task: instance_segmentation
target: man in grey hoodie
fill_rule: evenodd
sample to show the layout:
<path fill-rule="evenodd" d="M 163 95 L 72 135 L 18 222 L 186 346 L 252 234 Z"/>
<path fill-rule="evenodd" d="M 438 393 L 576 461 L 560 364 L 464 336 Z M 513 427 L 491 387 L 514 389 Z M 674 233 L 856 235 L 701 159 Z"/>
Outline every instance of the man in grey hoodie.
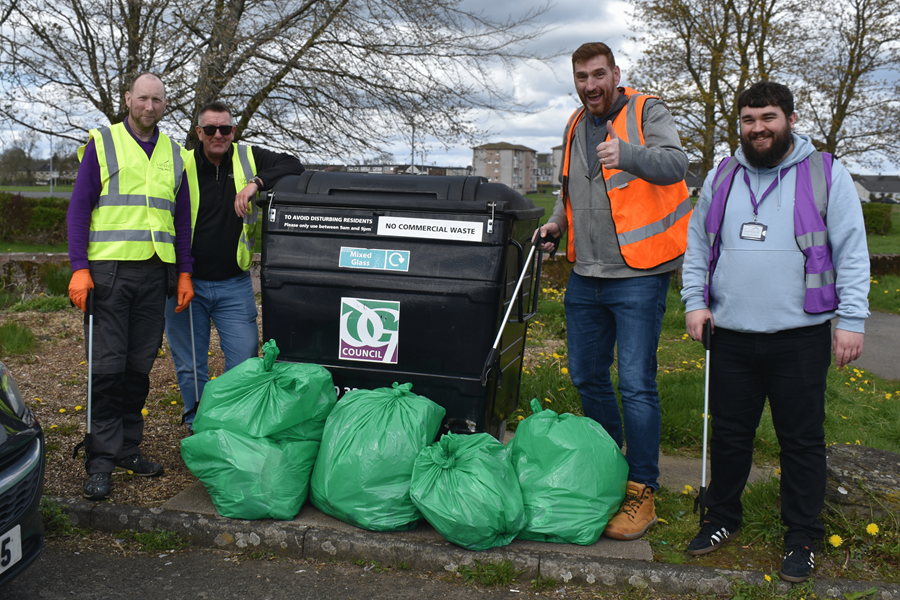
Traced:
<path fill-rule="evenodd" d="M 711 479 L 706 496 L 707 512 L 698 535 L 688 544 L 688 555 L 709 554 L 739 533 L 742 516 L 741 495 L 750 471 L 755 433 L 767 397 L 780 446 L 782 518 L 786 526 L 785 555 L 779 574 L 785 581 L 804 582 L 813 571 L 815 544 L 826 533 L 818 517 L 824 505 L 825 484 L 824 397 L 832 353 L 839 369 L 862 354 L 864 321 L 868 317 L 869 259 L 861 207 L 849 171 L 829 154 L 816 152 L 808 136 L 792 133 L 796 118 L 791 91 L 783 85 L 763 80 L 742 92 L 739 97 L 741 147 L 708 175 L 692 217 L 683 269 L 687 332 L 699 341 L 704 323 L 711 319 L 712 331 L 710 355 Z M 840 319 L 832 336 L 831 319 Z"/>
<path fill-rule="evenodd" d="M 604 535 L 615 539 L 636 540 L 657 522 L 653 496 L 658 487 L 658 462 L 661 421 L 660 402 L 656 386 L 657 350 L 671 272 L 681 266 L 691 208 L 684 177 L 689 163 L 671 115 L 662 100 L 619 85 L 621 74 L 609 47 L 602 43 L 587 43 L 572 54 L 574 84 L 583 106 L 573 114 L 565 131 L 561 195 L 548 222 L 535 233 L 535 242 L 545 251 L 555 248 L 554 242 L 537 243 L 537 239 L 567 235 L 567 259 L 576 264 L 567 284 L 565 299 L 570 373 L 581 399 L 585 415 L 600 423 L 621 448 L 627 441 L 628 480 L 622 505 L 606 526 Z M 609 371 L 618 350 L 618 381 L 623 417 L 620 413 Z"/>

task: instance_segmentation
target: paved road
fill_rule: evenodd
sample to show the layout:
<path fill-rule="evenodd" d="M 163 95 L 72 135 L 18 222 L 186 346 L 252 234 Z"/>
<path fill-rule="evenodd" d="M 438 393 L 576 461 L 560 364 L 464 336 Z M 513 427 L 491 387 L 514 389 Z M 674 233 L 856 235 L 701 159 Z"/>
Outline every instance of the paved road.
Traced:
<path fill-rule="evenodd" d="M 269 599 L 410 600 L 433 599 L 462 600 L 536 597 L 528 581 L 500 587 L 467 586 L 447 573 L 426 573 L 396 570 L 377 572 L 372 566 L 347 563 L 327 564 L 280 558 L 276 560 L 249 560 L 248 556 L 219 551 L 192 549 L 173 553 L 137 554 L 73 548 L 69 543 L 58 544 L 51 542 L 38 560 L 24 573 L 0 591 L 3 600 L 57 599 L 61 598 L 117 600 L 232 599 Z M 540 597 L 564 598 L 568 600 L 595 598 L 596 589 L 590 593 L 559 588 L 541 592 Z M 641 598 L 686 598 L 652 593 Z M 621 593 L 609 592 L 604 598 L 621 598 Z"/>
<path fill-rule="evenodd" d="M 900 314 L 896 315 L 878 312 L 872 312 L 865 325 L 865 334 L 863 354 L 850 365 L 870 371 L 881 377 L 900 381 Z"/>

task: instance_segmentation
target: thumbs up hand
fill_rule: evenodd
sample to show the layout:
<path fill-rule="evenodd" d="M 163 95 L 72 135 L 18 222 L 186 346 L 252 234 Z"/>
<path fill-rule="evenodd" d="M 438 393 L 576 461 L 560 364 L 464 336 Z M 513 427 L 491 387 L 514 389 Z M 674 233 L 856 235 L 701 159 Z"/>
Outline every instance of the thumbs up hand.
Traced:
<path fill-rule="evenodd" d="M 620 155 L 619 150 L 620 141 L 614 129 L 611 121 L 607 121 L 607 130 L 609 138 L 607 141 L 603 142 L 597 146 L 597 155 L 603 168 L 613 169 L 618 168 Z"/>

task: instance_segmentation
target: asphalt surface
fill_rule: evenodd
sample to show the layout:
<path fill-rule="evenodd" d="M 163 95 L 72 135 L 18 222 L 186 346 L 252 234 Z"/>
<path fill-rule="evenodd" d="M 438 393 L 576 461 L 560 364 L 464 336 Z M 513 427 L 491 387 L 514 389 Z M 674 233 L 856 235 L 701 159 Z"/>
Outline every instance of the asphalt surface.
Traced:
<path fill-rule="evenodd" d="M 334 564 L 294 559 L 256 560 L 222 551 L 192 549 L 184 551 L 121 555 L 87 550 L 75 551 L 51 544 L 25 573 L 0 590 L 0 596 L 5 600 L 59 599 L 63 598 L 120 600 L 233 599 L 295 600 L 300 599 L 381 600 L 419 600 L 429 598 L 455 600 L 478 598 L 492 599 L 532 597 L 529 580 L 517 581 L 510 585 L 486 588 L 482 586 L 468 587 L 451 575 L 401 571 L 384 572 L 375 564 Z"/>
<path fill-rule="evenodd" d="M 878 312 L 872 312 L 866 321 L 864 343 L 862 355 L 850 366 L 867 370 L 883 378 L 900 381 L 900 314 L 896 315 Z"/>

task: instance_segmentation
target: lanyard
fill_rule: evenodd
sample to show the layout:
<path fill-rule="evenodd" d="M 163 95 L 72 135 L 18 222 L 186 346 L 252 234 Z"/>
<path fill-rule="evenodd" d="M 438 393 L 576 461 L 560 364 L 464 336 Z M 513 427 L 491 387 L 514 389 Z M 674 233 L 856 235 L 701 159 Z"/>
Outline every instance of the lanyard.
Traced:
<path fill-rule="evenodd" d="M 785 170 L 780 173 L 780 178 L 778 175 L 763 193 L 761 197 L 757 200 L 753 191 L 751 185 L 746 169 L 743 169 L 743 177 L 746 184 L 747 185 L 754 211 L 754 222 L 756 222 L 758 214 L 758 205 L 774 190 L 778 183 L 779 179 L 783 179 L 787 174 L 789 170 Z"/>

